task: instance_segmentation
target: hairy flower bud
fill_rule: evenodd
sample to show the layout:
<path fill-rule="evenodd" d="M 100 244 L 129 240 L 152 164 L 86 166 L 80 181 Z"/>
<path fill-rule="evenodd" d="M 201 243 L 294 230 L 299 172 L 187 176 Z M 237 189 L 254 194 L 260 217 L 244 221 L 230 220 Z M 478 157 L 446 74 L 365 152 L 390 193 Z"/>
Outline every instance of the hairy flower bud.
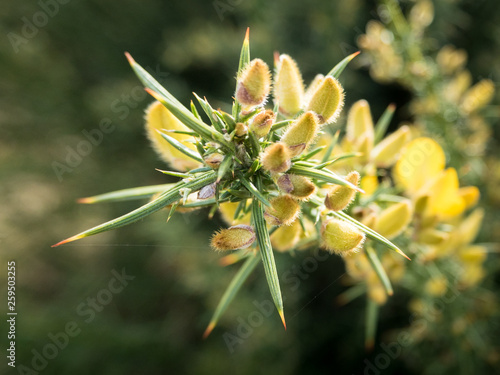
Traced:
<path fill-rule="evenodd" d="M 163 160 L 172 165 L 175 169 L 183 171 L 193 169 L 199 167 L 200 163 L 190 158 L 178 150 L 162 137 L 157 131 L 166 129 L 170 130 L 191 131 L 166 108 L 159 102 L 154 102 L 147 108 L 145 118 L 147 135 L 153 147 Z M 169 133 L 170 136 L 180 142 L 185 146 L 195 151 L 196 149 L 195 144 L 185 141 L 193 138 L 191 136 L 177 133 Z"/>
<path fill-rule="evenodd" d="M 322 83 L 324 79 L 324 75 L 320 74 L 317 74 L 306 89 L 304 97 L 305 98 L 304 102 L 309 103 L 312 97 L 321 83 Z"/>
<path fill-rule="evenodd" d="M 373 146 L 374 134 L 374 127 L 369 105 L 366 100 L 359 100 L 353 104 L 349 111 L 347 120 L 346 133 L 347 139 L 357 146 L 359 145 L 360 140 L 367 139 L 369 144 L 368 150 L 366 151 L 370 152 Z"/>
<path fill-rule="evenodd" d="M 231 227 L 227 229 L 223 229 L 218 232 L 214 234 L 211 240 L 211 244 L 212 248 L 218 251 L 234 250 L 239 249 L 243 249 L 248 247 L 253 244 L 256 238 L 255 232 L 251 226 L 241 224 Z"/>
<path fill-rule="evenodd" d="M 312 143 L 317 134 L 319 126 L 317 116 L 312 112 L 310 111 L 303 114 L 294 122 L 290 125 L 282 136 L 281 141 L 289 147 L 292 158 L 299 155 Z"/>
<path fill-rule="evenodd" d="M 391 239 L 398 235 L 407 227 L 411 220 L 413 214 L 413 210 L 410 201 L 403 201 L 395 204 L 382 211 L 379 216 L 377 221 L 375 230 L 384 237 Z"/>
<path fill-rule="evenodd" d="M 237 86 L 235 96 L 240 103 L 247 106 L 256 106 L 264 103 L 270 91 L 271 82 L 269 69 L 266 63 L 260 59 L 253 59 L 242 71 L 237 78 Z"/>
<path fill-rule="evenodd" d="M 279 173 L 286 172 L 290 168 L 291 164 L 291 157 L 290 152 L 288 148 L 285 144 L 279 142 L 273 144 L 266 148 L 264 152 L 261 157 L 261 161 L 264 169 L 271 172 L 275 173 Z"/>
<path fill-rule="evenodd" d="M 378 168 L 387 168 L 393 165 L 398 159 L 400 153 L 402 149 L 409 140 L 411 135 L 410 130 L 408 126 L 402 126 L 402 127 L 390 135 L 388 136 L 375 146 L 371 153 L 372 160 Z"/>
<path fill-rule="evenodd" d="M 257 138 L 262 138 L 268 134 L 275 120 L 275 113 L 271 110 L 265 110 L 256 115 L 250 125 L 250 130 L 254 133 Z"/>
<path fill-rule="evenodd" d="M 224 155 L 215 152 L 210 154 L 205 157 L 204 156 L 204 161 L 207 165 L 213 169 L 218 169 L 220 165 L 224 158 Z"/>
<path fill-rule="evenodd" d="M 278 226 L 291 224 L 297 217 L 300 211 L 300 206 L 295 199 L 288 195 L 283 195 L 275 198 L 270 201 L 272 207 L 266 207 L 264 215 L 266 220 L 268 224 Z"/>
<path fill-rule="evenodd" d="M 327 194 L 325 200 L 325 205 L 327 209 L 334 211 L 338 211 L 342 210 L 348 206 L 352 201 L 355 197 L 356 191 L 351 188 L 347 186 L 335 185 L 330 190 Z M 347 175 L 345 179 L 352 184 L 357 186 L 360 178 L 359 172 L 353 171 Z"/>
<path fill-rule="evenodd" d="M 482 108 L 488 104 L 493 98 L 495 89 L 494 84 L 490 79 L 484 79 L 479 82 L 470 88 L 464 95 L 462 102 L 462 110 L 466 113 L 470 113 L 478 110 Z"/>
<path fill-rule="evenodd" d="M 344 255 L 356 250 L 361 246 L 366 236 L 359 230 L 351 224 L 345 221 L 336 219 L 330 219 L 323 223 L 321 230 L 321 235 L 323 246 L 329 251 L 340 255 Z"/>
<path fill-rule="evenodd" d="M 307 110 L 315 112 L 318 116 L 319 120 L 321 124 L 332 122 L 336 120 L 342 109 L 344 102 L 344 95 L 343 88 L 337 80 L 331 76 L 327 76 L 319 83 L 307 106 Z"/>
<path fill-rule="evenodd" d="M 277 182 L 276 182 L 280 190 L 293 196 L 298 199 L 303 200 L 307 199 L 310 196 L 316 191 L 315 185 L 307 178 L 302 176 L 291 174 L 284 174 L 278 178 Z"/>
<path fill-rule="evenodd" d="M 282 54 L 277 62 L 276 75 L 274 85 L 274 98 L 279 104 L 279 112 L 288 117 L 292 117 L 302 109 L 304 90 L 302 76 L 294 60 L 290 56 Z"/>
<path fill-rule="evenodd" d="M 243 137 L 248 133 L 248 129 L 246 125 L 243 123 L 239 122 L 236 124 L 235 131 L 235 135 L 238 137 Z"/>

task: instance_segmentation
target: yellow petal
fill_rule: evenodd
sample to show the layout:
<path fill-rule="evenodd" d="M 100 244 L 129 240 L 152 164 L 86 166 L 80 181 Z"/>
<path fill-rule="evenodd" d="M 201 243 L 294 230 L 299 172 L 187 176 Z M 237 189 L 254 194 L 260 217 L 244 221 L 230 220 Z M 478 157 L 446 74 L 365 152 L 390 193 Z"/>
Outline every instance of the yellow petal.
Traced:
<path fill-rule="evenodd" d="M 360 186 L 362 190 L 364 190 L 367 195 L 371 195 L 372 194 L 377 190 L 378 186 L 378 180 L 377 176 L 371 175 L 367 175 L 369 176 L 365 176 L 361 179 Z"/>
<path fill-rule="evenodd" d="M 270 236 L 271 242 L 273 249 L 280 252 L 284 252 L 293 249 L 298 242 L 300 238 L 301 231 L 302 231 L 300 223 L 297 218 L 291 225 L 287 226 L 281 226 Z"/>
<path fill-rule="evenodd" d="M 449 168 L 441 173 L 429 187 L 428 192 L 430 198 L 428 204 L 428 215 L 435 215 L 442 218 L 448 218 L 456 216 L 462 213 L 466 207 L 464 198 L 459 193 L 459 183 L 457 174 L 455 168 Z"/>
<path fill-rule="evenodd" d="M 165 161 L 177 170 L 184 171 L 201 167 L 200 163 L 195 161 L 173 147 L 159 134 L 157 130 L 167 129 L 172 130 L 189 131 L 191 130 L 175 117 L 168 109 L 163 106 L 160 102 L 156 101 L 149 106 L 146 111 L 146 127 L 147 135 L 150 140 L 152 145 L 155 150 L 161 157 Z M 173 133 L 169 133 L 170 136 L 180 142 L 185 146 L 196 151 L 195 145 L 187 140 L 191 140 L 194 138 L 188 135 Z"/>
<path fill-rule="evenodd" d="M 381 212 L 376 223 L 376 231 L 383 236 L 389 239 L 396 237 L 398 235 L 407 227 L 411 220 L 413 211 L 410 201 L 405 201 L 394 204 Z"/>
<path fill-rule="evenodd" d="M 398 159 L 401 151 L 404 146 L 410 139 L 410 130 L 408 126 L 404 126 L 399 129 L 384 139 L 372 150 L 371 157 L 373 161 L 377 167 L 387 168 L 393 165 Z"/>
<path fill-rule="evenodd" d="M 403 150 L 398 161 L 394 167 L 393 174 L 397 185 L 405 189 L 411 195 L 415 194 L 427 184 L 439 175 L 444 169 L 446 160 L 444 152 L 439 144 L 430 138 L 424 137 L 420 137 L 410 142 Z"/>
<path fill-rule="evenodd" d="M 219 205 L 219 211 L 224 221 L 229 225 L 246 224 L 250 224 L 251 218 L 251 214 L 250 212 L 239 218 L 235 220 L 234 218 L 239 202 L 224 202 Z"/>
<path fill-rule="evenodd" d="M 463 187 L 459 189 L 459 195 L 464 199 L 466 207 L 466 209 L 470 208 L 476 205 L 480 197 L 480 193 L 478 188 L 474 186 L 466 186 L 468 187 Z"/>

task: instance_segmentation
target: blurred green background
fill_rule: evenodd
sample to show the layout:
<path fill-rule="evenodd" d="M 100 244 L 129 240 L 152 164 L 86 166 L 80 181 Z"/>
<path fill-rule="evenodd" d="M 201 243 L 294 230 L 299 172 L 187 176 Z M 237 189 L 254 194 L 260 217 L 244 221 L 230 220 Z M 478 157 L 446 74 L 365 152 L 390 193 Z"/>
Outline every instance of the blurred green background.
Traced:
<path fill-rule="evenodd" d="M 123 188 L 174 181 L 153 169 L 165 167 L 147 143 L 143 128 L 143 112 L 150 101 L 122 55 L 126 50 L 151 71 L 182 102 L 188 104 L 192 91 L 209 99 L 214 106 L 227 107 L 233 92 L 240 48 L 247 25 L 251 30 L 251 54 L 272 64 L 273 51 L 288 53 L 296 59 L 307 82 L 318 72 L 324 73 L 345 56 L 357 50 L 356 41 L 370 19 L 377 18 L 377 3 L 363 0 L 335 1 L 190 0 L 178 1 L 44 0 L 3 3 L 0 18 L 0 183 L 1 306 L 6 306 L 5 286 L 7 261 L 17 261 L 17 369 L 10 370 L 3 355 L 0 373 L 23 373 L 20 364 L 44 374 L 216 374 L 226 372 L 234 374 L 276 373 L 281 374 L 363 374 L 370 363 L 383 351 L 377 344 L 373 353 L 363 352 L 363 300 L 339 308 L 334 299 L 345 289 L 338 279 L 344 272 L 341 259 L 334 257 L 317 261 L 313 253 L 277 256 L 278 270 L 282 278 L 288 329 L 285 333 L 276 313 L 254 323 L 245 340 L 227 342 L 232 335 L 243 332 L 252 312 L 259 311 L 255 304 L 270 300 L 262 269 L 253 274 L 208 340 L 200 338 L 218 301 L 237 268 L 218 266 L 219 255 L 208 249 L 208 237 L 223 224 L 218 216 L 208 221 L 206 211 L 176 216 L 166 225 L 164 212 L 128 227 L 56 248 L 49 247 L 62 239 L 135 208 L 137 202 L 88 206 L 75 204 L 77 198 Z M 473 78 L 500 81 L 500 11 L 496 1 L 441 1 L 436 2 L 436 18 L 430 29 L 437 45 L 450 43 L 467 50 Z M 391 101 L 402 107 L 392 125 L 409 118 L 404 108 L 411 94 L 399 86 L 374 83 L 367 71 L 352 64 L 340 79 L 346 90 L 346 107 L 362 97 L 370 102 L 376 119 Z M 381 333 L 409 325 L 404 298 L 396 292 L 395 303 L 382 311 Z M 64 331 L 68 322 L 76 322 L 80 331 L 50 360 L 37 359 L 52 341 L 49 336 Z M 398 354 L 383 373 L 420 373 L 403 357 L 411 357 L 411 350 Z M 114 271 L 135 277 L 116 295 L 106 292 Z M 111 296 L 113 301 L 96 307 L 92 321 L 80 308 L 91 298 Z M 87 149 L 81 142 L 104 122 L 111 123 L 109 132 Z M 7 326 L 2 324 L 0 348 L 7 348 Z M 492 124 L 498 138 L 498 118 Z M 75 158 L 76 150 L 85 156 Z"/>

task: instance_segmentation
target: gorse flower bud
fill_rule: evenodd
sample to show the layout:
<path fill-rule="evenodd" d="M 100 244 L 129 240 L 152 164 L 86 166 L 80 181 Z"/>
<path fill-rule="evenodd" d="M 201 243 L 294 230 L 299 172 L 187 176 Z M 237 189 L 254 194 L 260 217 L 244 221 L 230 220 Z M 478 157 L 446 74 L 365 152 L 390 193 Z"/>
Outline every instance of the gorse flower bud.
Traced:
<path fill-rule="evenodd" d="M 288 195 L 283 195 L 275 198 L 270 201 L 272 207 L 266 207 L 265 216 L 266 221 L 271 225 L 279 226 L 284 225 L 288 225 L 292 223 L 297 217 L 300 211 L 300 206 L 295 199 Z"/>
<path fill-rule="evenodd" d="M 292 117 L 302 109 L 304 93 L 304 88 L 301 74 L 294 60 L 289 55 L 281 55 L 277 63 L 275 80 L 274 85 L 274 98 L 279 104 L 279 112 L 288 117 Z"/>
<path fill-rule="evenodd" d="M 281 173 L 285 172 L 290 168 L 291 164 L 291 156 L 289 148 L 285 144 L 281 143 L 274 143 L 265 149 L 265 150 L 261 157 L 261 161 L 264 169 L 273 173 Z"/>
<path fill-rule="evenodd" d="M 257 138 L 262 138 L 268 134 L 275 120 L 276 114 L 271 110 L 265 110 L 256 115 L 250 125 L 250 130 L 254 133 Z"/>
<path fill-rule="evenodd" d="M 248 247 L 253 244 L 256 238 L 256 235 L 252 227 L 247 225 L 237 225 L 227 229 L 223 229 L 218 232 L 213 236 L 211 240 L 211 244 L 212 248 L 218 251 L 234 250 L 239 249 L 243 249 Z"/>
<path fill-rule="evenodd" d="M 218 169 L 221 163 L 224 159 L 224 155 L 223 155 L 219 153 L 211 153 L 204 158 L 204 162 L 210 167 L 213 169 Z"/>
<path fill-rule="evenodd" d="M 329 251 L 340 255 L 344 255 L 356 250 L 361 246 L 365 238 L 364 234 L 351 224 L 345 221 L 334 219 L 329 219 L 322 225 L 321 232 L 321 237 L 323 242 L 323 246 Z"/>
<path fill-rule="evenodd" d="M 355 197 L 356 191 L 351 188 L 347 186 L 336 185 L 331 188 L 327 195 L 325 199 L 325 205 L 327 209 L 334 211 L 338 211 L 342 210 L 348 206 L 352 201 Z M 347 175 L 345 179 L 353 184 L 357 186 L 359 182 L 360 176 L 358 172 L 354 171 Z"/>
<path fill-rule="evenodd" d="M 388 239 L 392 239 L 398 235 L 407 227 L 411 220 L 413 212 L 411 204 L 408 200 L 404 202 L 400 202 L 393 205 L 381 212 L 376 223 L 376 231 Z"/>
<path fill-rule="evenodd" d="M 307 107 L 307 110 L 315 112 L 318 116 L 320 124 L 332 122 L 336 120 L 342 109 L 344 102 L 344 94 L 343 89 L 339 82 L 334 77 L 328 76 L 318 83 L 315 91 L 311 98 Z"/>
<path fill-rule="evenodd" d="M 397 160 L 401 151 L 404 146 L 410 139 L 410 130 L 408 126 L 403 126 L 395 132 L 388 136 L 375 146 L 371 153 L 372 160 L 377 167 L 383 168 L 387 168 L 393 165 Z"/>
<path fill-rule="evenodd" d="M 464 95 L 462 102 L 462 108 L 465 113 L 470 113 L 478 110 L 482 108 L 488 104 L 493 98 L 495 88 L 494 83 L 488 79 L 484 79 L 479 82 L 470 88 Z"/>
<path fill-rule="evenodd" d="M 367 139 L 368 145 L 368 152 L 371 151 L 374 137 L 374 127 L 369 105 L 366 100 L 359 100 L 353 104 L 349 111 L 347 120 L 346 133 L 348 139 L 355 145 L 359 145 L 360 140 Z"/>
<path fill-rule="evenodd" d="M 296 198 L 302 200 L 306 199 L 312 195 L 316 191 L 316 187 L 309 179 L 305 177 L 292 174 L 284 174 L 278 178 L 277 183 L 280 190 L 284 192 L 292 195 Z"/>
<path fill-rule="evenodd" d="M 266 63 L 260 59 L 254 59 L 246 66 L 237 78 L 237 85 L 235 97 L 242 104 L 246 106 L 255 106 L 264 104 L 265 101 L 270 91 L 271 80 L 269 68 Z"/>
<path fill-rule="evenodd" d="M 319 85 L 323 82 L 325 76 L 321 74 L 317 74 L 311 82 L 307 88 L 304 97 L 304 102 L 309 103 L 312 97 L 316 91 Z"/>
<path fill-rule="evenodd" d="M 189 131 L 190 129 L 180 121 L 166 108 L 159 102 L 154 102 L 147 108 L 145 117 L 146 121 L 146 127 L 147 135 L 153 147 L 163 160 L 172 165 L 175 169 L 183 171 L 196 168 L 201 165 L 175 148 L 158 133 L 158 131 L 167 130 Z M 184 141 L 192 139 L 192 136 L 176 133 L 169 133 L 170 136 L 180 142 L 185 146 L 193 150 L 196 150 L 195 144 Z"/>
<path fill-rule="evenodd" d="M 316 136 L 318 131 L 319 125 L 317 116 L 312 112 L 310 111 L 303 114 L 287 128 L 286 132 L 282 135 L 281 141 L 289 147 L 292 158 L 299 155 L 310 145 Z"/>
<path fill-rule="evenodd" d="M 248 133 L 248 129 L 246 125 L 240 122 L 236 124 L 235 133 L 236 136 L 239 137 L 243 137 Z"/>

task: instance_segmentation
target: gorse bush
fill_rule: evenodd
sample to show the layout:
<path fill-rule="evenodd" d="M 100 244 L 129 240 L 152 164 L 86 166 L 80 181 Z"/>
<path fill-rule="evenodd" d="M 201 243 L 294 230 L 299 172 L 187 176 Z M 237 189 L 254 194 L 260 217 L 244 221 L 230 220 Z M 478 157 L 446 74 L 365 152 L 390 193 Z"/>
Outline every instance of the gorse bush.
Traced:
<path fill-rule="evenodd" d="M 205 332 L 205 336 L 209 334 L 252 270 L 262 263 L 273 300 L 284 325 L 284 307 L 274 253 L 322 249 L 340 256 L 344 259 L 352 288 L 342 298 L 346 302 L 367 292 L 369 307 L 367 317 L 367 346 L 373 344 L 378 306 L 383 305 L 394 292 L 391 282 L 399 282 L 412 264 L 405 252 L 424 265 L 452 256 L 464 267 L 456 282 L 461 287 L 475 285 L 481 278 L 481 256 L 476 256 L 477 247 L 471 246 L 482 218 L 481 210 L 466 214 L 477 202 L 480 193 L 473 187 L 460 187 L 454 168 L 447 169 L 443 150 L 432 138 L 423 137 L 405 125 L 390 135 L 385 135 L 395 109 L 391 104 L 375 124 L 368 103 L 360 99 L 349 109 L 345 131 L 329 132 L 344 106 L 344 91 L 338 79 L 343 70 L 358 53 L 346 57 L 325 75 L 317 75 L 306 88 L 299 69 L 291 56 L 274 54 L 274 76 L 264 60 L 250 58 L 248 31 L 241 52 L 231 113 L 213 108 L 206 99 L 196 96 L 189 109 L 183 105 L 128 55 L 129 62 L 150 95 L 157 99 L 146 110 L 146 131 L 154 149 L 176 171 L 164 170 L 159 171 L 180 179 L 178 183 L 133 188 L 82 199 L 82 204 L 129 199 L 149 199 L 148 203 L 127 214 L 62 241 L 55 246 L 124 226 L 164 208 L 168 219 L 176 212 L 180 213 L 208 207 L 210 217 L 218 210 L 229 227 L 220 229 L 210 240 L 211 248 L 224 254 L 222 264 L 243 263 L 225 292 Z M 450 284 L 437 271 L 426 280 L 425 289 L 434 295 L 445 293 Z M 267 105 L 271 93 L 274 100 Z"/>

